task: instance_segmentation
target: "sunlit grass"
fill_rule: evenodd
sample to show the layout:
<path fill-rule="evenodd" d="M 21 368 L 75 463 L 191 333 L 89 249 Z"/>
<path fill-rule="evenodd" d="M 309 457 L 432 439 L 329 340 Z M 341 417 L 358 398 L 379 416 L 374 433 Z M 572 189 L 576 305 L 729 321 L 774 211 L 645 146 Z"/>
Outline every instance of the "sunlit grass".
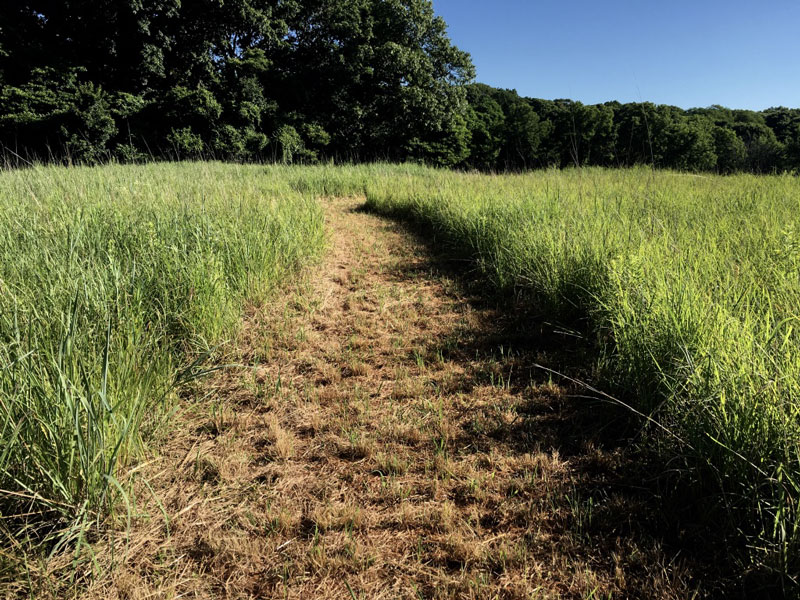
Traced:
<path fill-rule="evenodd" d="M 601 349 L 597 368 L 606 387 L 658 422 L 681 440 L 669 450 L 682 458 L 684 477 L 705 490 L 716 489 L 730 526 L 751 536 L 756 556 L 785 572 L 796 572 L 799 535 L 797 503 L 800 499 L 800 228 L 800 180 L 790 176 L 701 177 L 669 172 L 600 169 L 544 172 L 513 176 L 492 176 L 431 171 L 371 179 L 366 189 L 370 209 L 423 223 L 435 241 L 472 260 L 493 289 L 521 291 L 545 316 L 581 326 Z"/>
<path fill-rule="evenodd" d="M 81 541 L 89 523 L 102 521 L 115 506 L 127 504 L 128 488 L 120 476 L 141 454 L 149 436 L 172 399 L 175 386 L 195 375 L 212 350 L 235 334 L 245 302 L 263 302 L 275 286 L 317 254 L 325 244 L 320 206 L 292 189 L 285 174 L 256 167 L 196 163 L 90 168 L 37 168 L 0 173 L 0 518 L 0 527 L 17 554 L 28 545 L 58 548 Z"/>
<path fill-rule="evenodd" d="M 746 534 L 755 560 L 786 573 L 797 573 L 800 536 L 800 333 L 800 180 L 790 176 L 703 177 L 642 169 L 553 171 L 504 176 L 453 173 L 415 166 L 271 167 L 201 163 L 95 168 L 40 168 L 0 173 L 0 526 L 10 543 L 71 543 L 123 501 L 127 492 L 121 474 L 138 460 L 177 383 L 202 368 L 194 362 L 234 335 L 245 302 L 269 301 L 271 291 L 324 247 L 323 214 L 316 197 L 365 193 L 371 210 L 424 224 L 433 242 L 469 259 L 492 291 L 517 291 L 544 316 L 585 332 L 598 349 L 595 382 L 663 426 L 651 436 L 678 477 L 715 502 L 727 522 L 712 525 Z M 292 456 L 291 442 L 279 454 Z"/>

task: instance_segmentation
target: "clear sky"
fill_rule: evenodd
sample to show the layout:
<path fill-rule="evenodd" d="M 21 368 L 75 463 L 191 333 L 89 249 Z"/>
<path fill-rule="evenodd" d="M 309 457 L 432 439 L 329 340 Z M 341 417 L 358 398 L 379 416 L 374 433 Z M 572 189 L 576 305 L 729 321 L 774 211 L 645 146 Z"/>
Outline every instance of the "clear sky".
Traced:
<path fill-rule="evenodd" d="M 611 100 L 665 103 L 687 108 L 719 104 L 730 107 L 760 110 L 773 106 L 800 107 L 800 0 L 694 0 L 638 0 L 433 0 L 435 11 L 448 22 L 450 37 L 458 47 L 471 53 L 477 72 L 477 80 L 495 86 L 515 89 L 522 95 L 549 99 L 569 98 L 589 104 Z"/>

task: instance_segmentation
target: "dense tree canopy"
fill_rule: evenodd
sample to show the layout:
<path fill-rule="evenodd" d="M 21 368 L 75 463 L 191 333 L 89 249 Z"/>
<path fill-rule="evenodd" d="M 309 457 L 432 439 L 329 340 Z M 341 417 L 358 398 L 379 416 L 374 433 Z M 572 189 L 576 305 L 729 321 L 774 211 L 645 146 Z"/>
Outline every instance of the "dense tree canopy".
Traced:
<path fill-rule="evenodd" d="M 451 166 L 463 161 L 469 152 L 464 84 L 474 77 L 469 56 L 449 43 L 444 22 L 435 16 L 429 0 L 129 0 L 34 0 L 1 4 L 0 17 L 0 141 L 10 150 L 44 158 L 65 157 L 80 161 L 95 161 L 112 156 L 129 160 L 148 155 L 181 157 L 206 153 L 225 158 L 250 159 L 316 160 L 322 157 L 365 159 L 418 159 Z"/>
<path fill-rule="evenodd" d="M 772 108 L 762 112 L 729 109 L 718 106 L 687 110 L 665 105 L 609 102 L 597 105 L 586 105 L 570 100 L 545 100 L 520 97 L 515 91 L 498 89 L 481 84 L 467 85 L 469 105 L 468 120 L 471 137 L 470 155 L 463 165 L 474 168 L 493 170 L 512 170 L 550 166 L 607 166 L 612 167 L 651 164 L 659 167 L 693 171 L 715 171 L 725 173 L 740 171 L 767 172 L 790 170 L 800 171 L 800 109 Z"/>
<path fill-rule="evenodd" d="M 573 101 L 523 98 L 513 91 L 475 84 L 470 56 L 449 42 L 444 21 L 435 15 L 429 0 L 26 0 L 0 3 L 0 141 L 7 156 L 81 162 L 210 156 L 232 160 L 417 160 L 439 165 L 486 170 L 513 170 L 549 166 L 653 164 L 676 169 L 718 172 L 800 170 L 800 109 L 778 108 L 757 112 L 713 107 L 688 110 L 648 103 L 586 105 Z"/>

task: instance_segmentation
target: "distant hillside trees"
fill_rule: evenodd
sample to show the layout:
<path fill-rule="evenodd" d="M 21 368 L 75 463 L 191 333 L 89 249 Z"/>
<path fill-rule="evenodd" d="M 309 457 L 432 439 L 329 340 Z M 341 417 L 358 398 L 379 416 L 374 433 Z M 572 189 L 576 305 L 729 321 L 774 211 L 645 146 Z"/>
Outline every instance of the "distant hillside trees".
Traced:
<path fill-rule="evenodd" d="M 609 102 L 597 105 L 586 105 L 570 100 L 545 100 L 520 97 L 515 91 L 492 88 L 481 83 L 466 86 L 470 109 L 468 121 L 471 133 L 470 156 L 464 166 L 484 170 L 517 170 L 535 167 L 600 166 L 616 167 L 650 163 L 658 167 L 692 171 L 713 171 L 725 173 L 749 171 L 758 173 L 800 169 L 800 109 L 772 108 L 762 112 L 729 109 L 717 106 L 687 110 L 665 105 Z"/>
<path fill-rule="evenodd" d="M 647 103 L 585 105 L 571 100 L 545 100 L 520 97 L 516 92 L 472 83 L 475 74 L 469 55 L 450 43 L 444 21 L 435 15 L 429 0 L 30 0 L 0 3 L 0 144 L 7 157 L 93 163 L 114 158 L 121 161 L 207 156 L 237 161 L 276 160 L 284 162 L 410 160 L 451 167 L 485 170 L 519 170 L 551 166 L 626 166 L 644 163 L 674 169 L 718 172 L 800 170 L 800 109 L 774 108 L 761 112 L 733 110 L 717 106 L 689 110 Z"/>

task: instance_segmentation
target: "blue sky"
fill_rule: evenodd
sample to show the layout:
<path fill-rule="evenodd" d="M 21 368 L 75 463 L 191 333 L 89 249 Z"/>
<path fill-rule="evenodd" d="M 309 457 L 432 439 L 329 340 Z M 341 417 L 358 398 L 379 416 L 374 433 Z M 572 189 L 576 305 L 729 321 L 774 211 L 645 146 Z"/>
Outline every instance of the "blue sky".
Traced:
<path fill-rule="evenodd" d="M 800 107 L 800 0 L 729 1 L 709 0 L 686 1 L 578 0 L 433 0 L 435 11 L 447 20 L 450 37 L 458 47 L 471 53 L 479 81 L 496 86 L 515 89 L 522 95 L 551 99 L 568 98 L 594 104 L 608 100 L 665 102 L 685 108 L 715 104 L 758 110 L 774 106 Z"/>

